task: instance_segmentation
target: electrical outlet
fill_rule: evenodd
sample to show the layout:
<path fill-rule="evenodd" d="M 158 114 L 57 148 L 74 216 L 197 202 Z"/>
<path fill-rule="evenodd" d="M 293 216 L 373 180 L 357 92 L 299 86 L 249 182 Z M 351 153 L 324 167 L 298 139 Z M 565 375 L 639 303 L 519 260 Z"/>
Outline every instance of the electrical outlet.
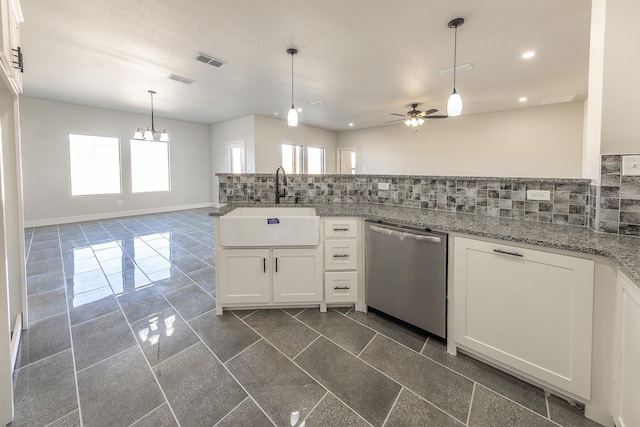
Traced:
<path fill-rule="evenodd" d="M 390 186 L 390 184 L 388 183 L 378 183 L 378 190 L 389 190 Z"/>
<path fill-rule="evenodd" d="M 527 200 L 549 201 L 550 201 L 550 191 L 548 190 L 527 190 L 526 195 Z"/>
<path fill-rule="evenodd" d="M 629 155 L 625 156 L 622 156 L 622 176 L 636 176 L 640 175 L 640 156 L 636 155 Z"/>
<path fill-rule="evenodd" d="M 122 206 L 123 205 L 123 201 L 122 200 L 118 200 L 117 204 L 119 205 L 117 206 Z"/>

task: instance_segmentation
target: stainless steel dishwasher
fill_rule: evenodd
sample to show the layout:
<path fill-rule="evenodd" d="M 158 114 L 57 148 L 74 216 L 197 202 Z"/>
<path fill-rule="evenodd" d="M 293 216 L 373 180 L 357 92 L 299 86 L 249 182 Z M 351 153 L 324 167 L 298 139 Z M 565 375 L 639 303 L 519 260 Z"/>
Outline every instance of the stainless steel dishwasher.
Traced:
<path fill-rule="evenodd" d="M 421 229 L 367 220 L 366 225 L 366 250 L 365 254 L 366 274 L 366 305 L 422 329 L 446 341 L 447 258 L 447 234 Z"/>

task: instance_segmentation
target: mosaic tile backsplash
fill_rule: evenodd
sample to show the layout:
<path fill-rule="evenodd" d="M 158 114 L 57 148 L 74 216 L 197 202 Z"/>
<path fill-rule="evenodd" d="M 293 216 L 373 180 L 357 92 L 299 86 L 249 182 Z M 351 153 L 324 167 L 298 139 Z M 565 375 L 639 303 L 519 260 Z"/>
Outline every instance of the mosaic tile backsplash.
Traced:
<path fill-rule="evenodd" d="M 622 176 L 622 155 L 609 154 L 601 156 L 601 179 L 598 221 L 599 231 L 603 232 L 636 236 L 640 236 L 640 176 Z"/>
<path fill-rule="evenodd" d="M 581 179 L 542 179 L 412 176 L 370 175 L 287 175 L 286 197 L 280 200 L 285 203 L 366 202 L 405 206 L 436 210 L 520 219 L 531 221 L 561 223 L 586 226 L 591 213 L 591 196 L 589 180 Z M 216 174 L 219 178 L 219 190 L 220 202 L 273 202 L 275 198 L 275 174 Z M 550 190 L 552 199 L 548 202 L 526 200 L 526 190 Z M 389 183 L 389 190 L 378 190 L 378 183 Z"/>

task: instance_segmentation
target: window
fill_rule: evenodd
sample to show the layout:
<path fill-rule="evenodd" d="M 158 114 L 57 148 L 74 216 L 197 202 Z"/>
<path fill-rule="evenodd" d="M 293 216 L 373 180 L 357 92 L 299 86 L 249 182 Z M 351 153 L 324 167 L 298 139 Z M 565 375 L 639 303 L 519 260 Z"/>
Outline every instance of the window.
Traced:
<path fill-rule="evenodd" d="M 303 174 L 303 153 L 302 146 L 298 145 L 286 144 L 282 144 L 282 165 L 286 173 L 291 174 Z"/>
<path fill-rule="evenodd" d="M 107 194 L 117 194 L 121 192 L 119 138 L 69 134 L 70 169 L 71 183 L 71 192 L 72 196 Z"/>
<path fill-rule="evenodd" d="M 324 161 L 324 148 L 311 147 L 307 147 L 307 174 L 323 174 L 325 162 Z"/>
<path fill-rule="evenodd" d="M 152 141 L 130 140 L 131 152 L 131 165 L 132 187 L 132 193 L 166 191 L 170 191 L 169 178 L 169 143 Z"/>
<path fill-rule="evenodd" d="M 232 142 L 226 143 L 226 156 L 227 172 L 236 174 L 237 173 L 245 173 L 245 141 L 239 141 L 237 142 Z"/>
<path fill-rule="evenodd" d="M 344 148 L 342 149 L 338 149 L 338 172 L 341 174 L 356 174 L 356 153 L 355 148 Z"/>

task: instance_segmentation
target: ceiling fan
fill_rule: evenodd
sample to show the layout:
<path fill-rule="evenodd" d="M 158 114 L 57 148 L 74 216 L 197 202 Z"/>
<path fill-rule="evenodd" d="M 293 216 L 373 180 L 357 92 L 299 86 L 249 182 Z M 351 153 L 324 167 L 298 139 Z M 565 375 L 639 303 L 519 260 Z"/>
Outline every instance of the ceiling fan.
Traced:
<path fill-rule="evenodd" d="M 403 117 L 402 119 L 398 119 L 384 122 L 385 123 L 390 123 L 399 121 L 403 121 L 407 126 L 411 126 L 415 127 L 423 124 L 425 119 L 443 119 L 448 117 L 448 115 L 432 115 L 440 110 L 435 109 L 431 109 L 424 112 L 417 110 L 418 103 L 414 103 L 410 105 L 413 109 L 405 114 L 390 113 L 391 115 Z"/>

